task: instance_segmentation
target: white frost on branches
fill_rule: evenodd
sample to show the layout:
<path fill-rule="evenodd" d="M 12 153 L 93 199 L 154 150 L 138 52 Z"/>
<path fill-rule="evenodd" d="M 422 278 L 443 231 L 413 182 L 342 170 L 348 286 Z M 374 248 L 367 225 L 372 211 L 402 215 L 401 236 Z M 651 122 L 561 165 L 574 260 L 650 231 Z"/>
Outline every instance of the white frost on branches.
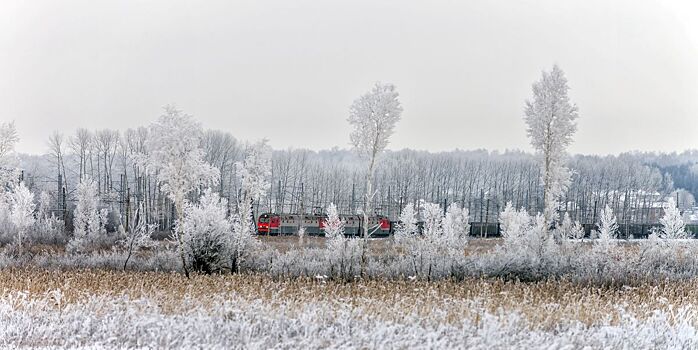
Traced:
<path fill-rule="evenodd" d="M 19 171 L 17 167 L 18 161 L 15 152 L 15 146 L 19 139 L 14 123 L 15 122 L 4 122 L 0 124 L 0 192 L 4 191 L 7 184 L 15 183 L 19 175 Z"/>
<path fill-rule="evenodd" d="M 505 208 L 499 215 L 501 233 L 506 245 L 518 245 L 523 238 L 531 223 L 531 217 L 523 210 L 516 210 L 513 206 L 511 202 L 507 202 Z"/>
<path fill-rule="evenodd" d="M 617 236 L 618 227 L 615 215 L 609 205 L 606 205 L 602 211 L 600 215 L 598 238 L 596 242 L 597 249 L 603 252 L 608 252 L 613 246 L 615 240 Z"/>
<path fill-rule="evenodd" d="M 363 231 L 364 243 L 362 247 L 362 274 L 365 269 L 365 255 L 367 248 L 368 238 L 371 234 L 369 225 L 368 216 L 373 210 L 369 207 L 374 195 L 372 187 L 376 163 L 380 154 L 387 146 L 395 126 L 401 117 L 402 107 L 398 99 L 399 95 L 394 85 L 377 83 L 372 90 L 355 100 L 350 107 L 348 122 L 353 128 L 350 137 L 351 142 L 358 155 L 368 161 L 365 192 L 363 204 Z"/>
<path fill-rule="evenodd" d="M 327 208 L 327 219 L 325 220 L 323 229 L 325 234 L 328 257 L 328 261 L 330 264 L 330 274 L 346 279 L 351 278 L 351 271 L 356 256 L 356 239 L 348 239 L 345 235 L 345 222 L 340 218 L 335 204 L 330 203 Z"/>
<path fill-rule="evenodd" d="M 418 226 L 417 213 L 412 203 L 408 203 L 403 209 L 399 217 L 399 221 L 397 225 L 395 235 L 395 239 L 398 244 L 413 238 L 413 236 L 419 234 L 418 230 Z"/>
<path fill-rule="evenodd" d="M 254 252 L 261 245 L 254 235 L 255 231 L 255 225 L 249 205 L 243 205 L 242 202 L 238 204 L 238 212 L 232 215 L 232 230 L 229 241 L 229 249 L 230 267 L 231 271 L 235 273 L 240 271 L 241 264 L 245 261 L 246 257 Z"/>
<path fill-rule="evenodd" d="M 201 147 L 202 127 L 191 115 L 186 114 L 172 106 L 168 105 L 164 108 L 166 112 L 150 125 L 146 147 L 148 151 L 145 161 L 146 166 L 150 173 L 155 175 L 165 194 L 178 205 L 182 205 L 187 194 L 203 186 L 214 184 L 218 181 L 219 175 L 218 170 L 204 161 L 204 149 Z"/>
<path fill-rule="evenodd" d="M 323 230 L 324 230 L 328 248 L 333 251 L 341 250 L 343 244 L 346 239 L 345 234 L 345 223 L 339 216 L 335 203 L 330 203 L 327 209 L 327 219 L 325 220 Z"/>
<path fill-rule="evenodd" d="M 539 214 L 533 217 L 528 214 L 524 209 L 518 210 L 514 209 L 511 203 L 507 203 L 504 210 L 500 215 L 500 226 L 504 240 L 502 247 L 506 253 L 515 263 L 520 265 L 529 263 L 538 264 L 544 263 L 555 254 L 556 247 L 547 227 L 546 221 L 543 215 Z"/>
<path fill-rule="evenodd" d="M 253 202 L 262 198 L 266 195 L 270 187 L 269 178 L 271 174 L 271 149 L 265 139 L 249 146 L 243 161 L 236 163 L 236 169 L 241 185 L 242 195 L 237 205 L 237 210 L 233 217 L 232 234 L 230 238 L 230 267 L 232 272 L 239 272 L 241 264 L 247 255 L 252 253 L 259 245 L 255 237 L 255 224 L 252 209 Z"/>
<path fill-rule="evenodd" d="M 401 105 L 398 99 L 399 95 L 394 85 L 377 83 L 371 91 L 361 96 L 352 103 L 348 120 L 353 129 L 350 135 L 350 139 L 352 144 L 360 156 L 371 161 L 375 160 L 376 156 L 386 148 L 389 142 L 389 138 L 392 134 L 395 126 L 401 117 L 402 109 Z"/>
<path fill-rule="evenodd" d="M 451 275 L 454 271 L 455 265 L 459 258 L 464 256 L 464 249 L 468 242 L 467 235 L 469 228 L 467 209 L 460 209 L 455 203 L 448 207 L 444 216 L 444 210 L 439 204 L 423 202 L 420 204 L 423 227 L 420 234 L 417 224 L 417 212 L 411 203 L 406 205 L 401 214 L 395 237 L 396 243 L 412 266 L 415 276 L 430 280 L 438 267 L 450 270 Z"/>
<path fill-rule="evenodd" d="M 676 204 L 673 198 L 670 198 L 667 202 L 664 209 L 664 214 L 659 221 L 661 225 L 659 236 L 662 239 L 676 240 L 677 239 L 685 239 L 689 238 L 689 234 L 687 233 L 685 223 L 679 209 Z"/>
<path fill-rule="evenodd" d="M 183 213 L 187 194 L 201 187 L 217 183 L 220 175 L 217 169 L 204 161 L 204 151 L 201 145 L 201 140 L 203 133 L 201 125 L 191 116 L 171 106 L 164 107 L 165 113 L 150 125 L 146 143 L 147 155 L 141 159 L 147 170 L 156 177 L 164 193 L 174 202 L 178 221 L 183 220 Z M 184 244 L 181 233 L 174 233 L 179 239 L 180 255 L 186 276 L 188 275 L 185 258 Z"/>
<path fill-rule="evenodd" d="M 584 238 L 585 232 L 583 226 L 577 221 L 573 222 L 570 217 L 568 213 L 565 213 L 561 224 L 557 229 L 559 232 L 559 236 L 561 239 L 572 240 L 580 240 Z"/>
<path fill-rule="evenodd" d="M 73 236 L 68 245 L 67 250 L 74 252 L 84 252 L 97 236 L 106 232 L 104 227 L 107 219 L 106 210 L 100 211 L 97 184 L 94 180 L 87 178 L 77 185 L 77 204 L 74 213 L 74 229 Z"/>
<path fill-rule="evenodd" d="M 465 248 L 468 242 L 467 236 L 468 236 L 470 228 L 469 221 L 469 213 L 467 208 L 460 208 L 458 204 L 452 203 L 447 209 L 442 221 L 443 239 L 444 248 L 448 254 L 452 255 L 463 254 Z"/>
<path fill-rule="evenodd" d="M 227 201 L 209 188 L 204 191 L 197 204 L 188 203 L 185 207 L 183 220 L 178 225 L 176 232 L 180 232 L 183 236 L 182 240 L 185 244 L 185 250 L 189 263 L 195 271 L 210 273 L 218 271 L 222 268 L 227 252 L 227 240 L 231 225 L 227 217 Z"/>
<path fill-rule="evenodd" d="M 533 101 L 526 101 L 525 118 L 527 126 L 527 133 L 535 150 L 541 154 L 542 181 L 544 189 L 544 215 L 546 222 L 546 227 L 555 220 L 558 200 L 569 185 L 571 176 L 569 169 L 565 166 L 568 146 L 572 143 L 577 127 L 575 122 L 578 117 L 578 107 L 571 102 L 568 93 L 569 88 L 563 71 L 556 64 L 550 72 L 543 72 L 541 80 L 533 84 Z"/>
<path fill-rule="evenodd" d="M 128 224 L 128 229 L 125 229 L 123 225 L 120 225 L 121 233 L 123 238 L 120 243 L 125 247 L 127 256 L 124 262 L 123 269 L 126 270 L 129 260 L 134 253 L 145 248 L 150 248 L 156 245 L 152 238 L 152 234 L 156 231 L 157 225 L 153 224 L 147 224 L 144 218 L 145 212 L 144 214 L 143 204 L 141 203 L 136 211 L 135 215 Z"/>
<path fill-rule="evenodd" d="M 35 224 L 34 210 L 35 212 L 34 194 L 21 182 L 18 187 L 17 185 L 10 194 L 10 218 L 15 227 L 17 234 L 15 238 L 15 242 L 21 251 L 23 242 L 28 230 Z"/>
<path fill-rule="evenodd" d="M 242 186 L 243 196 L 250 201 L 255 201 L 265 196 L 268 192 L 271 186 L 269 180 L 271 176 L 271 156 L 272 150 L 265 139 L 249 146 L 243 162 L 236 162 L 236 170 Z"/>

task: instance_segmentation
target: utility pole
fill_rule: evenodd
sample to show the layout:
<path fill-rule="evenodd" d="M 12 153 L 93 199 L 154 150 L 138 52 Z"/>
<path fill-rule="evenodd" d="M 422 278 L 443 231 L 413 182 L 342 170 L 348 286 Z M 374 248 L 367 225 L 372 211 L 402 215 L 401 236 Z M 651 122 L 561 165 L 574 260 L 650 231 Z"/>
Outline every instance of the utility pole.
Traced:
<path fill-rule="evenodd" d="M 125 212 L 126 222 L 126 231 L 129 232 L 129 228 L 130 210 L 130 188 L 129 186 L 126 190 L 125 206 L 126 208 Z"/>
<path fill-rule="evenodd" d="M 351 212 L 352 215 L 355 214 L 355 184 L 352 184 L 352 187 Z"/>

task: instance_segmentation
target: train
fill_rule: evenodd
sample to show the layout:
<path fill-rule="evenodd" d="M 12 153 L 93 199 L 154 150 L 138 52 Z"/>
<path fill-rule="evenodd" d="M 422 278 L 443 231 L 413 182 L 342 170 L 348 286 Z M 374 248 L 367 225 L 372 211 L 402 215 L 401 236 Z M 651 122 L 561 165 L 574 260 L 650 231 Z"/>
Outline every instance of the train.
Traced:
<path fill-rule="evenodd" d="M 327 218 L 325 214 L 286 214 L 264 213 L 257 218 L 257 235 L 297 235 L 299 227 L 304 227 L 307 235 L 324 236 L 324 223 Z M 618 237 L 623 239 L 634 238 L 647 238 L 651 231 L 661 226 L 657 223 L 645 224 L 619 224 L 617 233 Z M 492 238 L 501 237 L 501 227 L 499 223 L 494 222 L 469 222 L 469 236 L 476 238 Z M 369 225 L 372 229 L 372 237 L 389 237 L 393 232 L 399 222 L 391 221 L 387 216 L 375 215 L 369 217 Z M 345 224 L 345 236 L 362 236 L 363 216 L 358 214 L 340 215 L 340 218 Z M 586 237 L 590 237 L 593 230 L 598 230 L 597 224 L 591 223 L 582 224 Z M 698 224 L 687 224 L 686 229 L 692 238 L 698 238 Z M 420 231 L 424 222 L 419 221 L 417 225 Z"/>
<path fill-rule="evenodd" d="M 324 223 L 327 218 L 325 214 L 285 214 L 263 213 L 258 217 L 257 224 L 257 233 L 260 235 L 296 235 L 300 227 L 304 227 L 306 235 L 311 235 L 320 236 L 324 235 Z M 392 228 L 392 224 L 388 217 L 379 215 L 369 216 L 369 224 L 371 236 L 380 237 L 390 236 Z M 363 215 L 354 214 L 352 215 L 339 215 L 340 219 L 345 223 L 345 236 L 363 236 Z"/>

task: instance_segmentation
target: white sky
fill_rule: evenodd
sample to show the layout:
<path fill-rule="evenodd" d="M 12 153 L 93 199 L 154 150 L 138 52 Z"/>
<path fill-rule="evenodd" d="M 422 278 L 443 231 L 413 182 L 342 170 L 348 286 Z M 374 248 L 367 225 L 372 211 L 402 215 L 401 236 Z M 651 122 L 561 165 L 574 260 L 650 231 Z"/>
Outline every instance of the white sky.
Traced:
<path fill-rule="evenodd" d="M 129 0 L 99 1 L 93 0 L 33 1 L 0 1 L 0 120 L 15 120 L 21 137 L 18 151 L 45 153 L 47 137 L 55 128 L 71 134 L 75 128 L 124 128 L 145 125 L 158 116 L 162 105 L 172 102 L 202 121 L 205 127 L 228 130 L 240 139 L 269 138 L 274 148 L 301 147 L 316 149 L 348 146 L 347 113 L 350 103 L 377 81 L 396 83 L 405 111 L 390 147 L 437 150 L 530 148 L 524 132 L 523 107 L 533 81 L 539 78 L 540 71 L 558 63 L 568 74 L 572 98 L 580 108 L 579 129 L 572 153 L 616 153 L 629 150 L 679 151 L 698 147 L 698 6 L 694 1 L 611 0 L 461 1 L 282 0 L 217 1 Z"/>

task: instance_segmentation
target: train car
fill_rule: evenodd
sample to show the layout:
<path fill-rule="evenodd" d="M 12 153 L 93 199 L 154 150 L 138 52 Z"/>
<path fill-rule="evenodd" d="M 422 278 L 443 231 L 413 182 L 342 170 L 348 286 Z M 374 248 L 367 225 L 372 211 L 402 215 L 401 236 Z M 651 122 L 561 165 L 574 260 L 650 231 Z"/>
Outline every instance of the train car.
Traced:
<path fill-rule="evenodd" d="M 284 214 L 280 214 L 280 234 L 285 235 L 292 235 L 297 233 L 298 228 L 300 224 L 300 218 L 296 215 Z"/>
<path fill-rule="evenodd" d="M 345 236 L 361 236 L 361 228 L 363 216 L 357 215 L 340 215 L 340 219 L 344 222 Z"/>
<path fill-rule="evenodd" d="M 327 217 L 325 214 L 281 214 L 265 213 L 260 215 L 257 224 L 257 232 L 261 235 L 296 235 L 300 227 L 304 228 L 307 235 L 321 236 L 324 235 L 324 223 Z M 369 225 L 372 236 L 388 236 L 391 232 L 391 223 L 389 219 L 383 216 L 373 216 L 369 218 Z M 345 224 L 345 236 L 362 236 L 363 216 L 359 215 L 340 215 L 340 217 Z"/>

